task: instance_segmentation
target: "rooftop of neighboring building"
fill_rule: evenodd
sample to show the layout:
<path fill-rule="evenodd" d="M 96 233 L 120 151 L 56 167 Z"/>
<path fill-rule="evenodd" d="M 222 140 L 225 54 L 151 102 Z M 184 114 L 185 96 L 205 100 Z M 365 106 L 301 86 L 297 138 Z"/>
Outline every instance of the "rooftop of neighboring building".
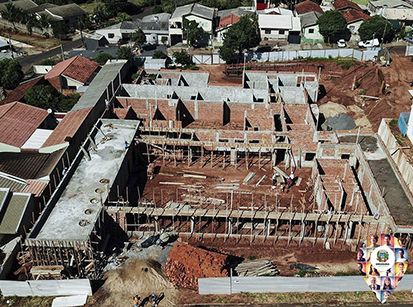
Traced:
<path fill-rule="evenodd" d="M 100 66 L 96 62 L 84 57 L 80 56 L 76 56 L 58 63 L 44 76 L 46 80 L 52 79 L 63 75 L 70 78 L 85 84 L 97 70 Z"/>
<path fill-rule="evenodd" d="M 311 12 L 317 12 L 321 14 L 323 13 L 323 11 L 320 6 L 316 3 L 310 0 L 306 0 L 304 1 L 299 3 L 295 5 L 295 11 L 296 11 L 298 15 L 300 15 Z"/>
<path fill-rule="evenodd" d="M 301 23 L 302 28 L 315 25 L 319 22 L 318 21 L 319 17 L 323 14 L 316 12 L 310 12 L 302 14 L 298 17 L 300 17 Z"/>
<path fill-rule="evenodd" d="M 46 110 L 18 102 L 13 102 L 0 106 L 0 142 L 15 147 L 22 147 L 33 134 L 44 122 L 49 115 L 48 111 Z"/>
<path fill-rule="evenodd" d="M 351 23 L 363 20 L 366 20 L 370 18 L 370 16 L 366 14 L 361 11 L 353 9 L 348 9 L 341 12 L 342 15 L 345 19 L 347 23 L 347 24 L 351 24 Z"/>
<path fill-rule="evenodd" d="M 34 1 L 30 0 L 18 0 L 16 1 L 0 3 L 0 12 L 6 10 L 6 6 L 8 3 L 12 3 L 14 7 L 20 9 L 24 11 L 28 11 L 37 7 L 38 6 Z"/>
<path fill-rule="evenodd" d="M 69 4 L 57 6 L 50 7 L 45 9 L 48 13 L 53 14 L 52 15 L 61 17 L 64 19 L 68 18 L 81 16 L 85 14 L 85 11 L 78 5 L 74 3 L 69 3 Z"/>
<path fill-rule="evenodd" d="M 333 5 L 333 7 L 337 10 L 341 10 L 352 9 L 361 11 L 362 10 L 356 3 L 349 0 L 334 0 Z"/>
<path fill-rule="evenodd" d="M 27 80 L 23 82 L 13 90 L 7 93 L 6 98 L 1 101 L 0 100 L 0 104 L 5 104 L 13 102 L 18 101 L 24 102 L 24 96 L 27 90 L 28 90 L 34 86 L 37 85 L 43 81 L 44 81 L 44 77 L 43 76 L 39 76 L 29 80 Z"/>
<path fill-rule="evenodd" d="M 196 3 L 186 5 L 182 6 L 176 8 L 171 17 L 172 18 L 178 18 L 183 17 L 189 15 L 195 15 L 199 17 L 211 20 L 214 18 L 216 9 L 214 8 L 209 7 Z"/>
<path fill-rule="evenodd" d="M 413 5 L 405 1 L 401 0 L 375 0 L 373 1 L 369 1 L 369 5 L 374 7 L 377 8 L 385 7 L 390 8 L 413 8 Z"/>

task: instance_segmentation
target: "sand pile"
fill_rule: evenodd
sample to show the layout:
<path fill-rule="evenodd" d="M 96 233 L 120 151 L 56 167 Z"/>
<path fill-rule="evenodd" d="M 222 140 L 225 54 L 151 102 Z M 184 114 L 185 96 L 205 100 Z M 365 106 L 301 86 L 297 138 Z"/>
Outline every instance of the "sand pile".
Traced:
<path fill-rule="evenodd" d="M 173 306 L 176 296 L 176 291 L 171 283 L 165 277 L 162 271 L 161 265 L 157 262 L 152 260 L 130 260 L 118 269 L 109 271 L 106 275 L 106 279 L 104 284 L 95 295 L 95 301 L 90 304 L 92 306 L 132 306 L 132 299 L 134 295 L 139 295 L 143 298 L 153 293 L 159 294 L 164 291 L 165 297 L 161 302 L 159 306 Z"/>
<path fill-rule="evenodd" d="M 198 286 L 198 278 L 209 277 L 224 277 L 229 275 L 225 267 L 227 260 L 227 255 L 205 250 L 201 248 L 191 246 L 185 243 L 177 243 L 171 250 L 169 254 L 168 261 L 164 268 L 165 274 L 176 287 L 187 288 L 197 290 Z"/>

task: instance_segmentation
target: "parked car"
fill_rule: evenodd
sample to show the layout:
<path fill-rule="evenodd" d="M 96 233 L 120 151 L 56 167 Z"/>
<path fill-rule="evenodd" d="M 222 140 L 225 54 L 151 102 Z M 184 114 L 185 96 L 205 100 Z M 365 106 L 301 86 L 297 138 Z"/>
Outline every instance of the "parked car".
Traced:
<path fill-rule="evenodd" d="M 373 40 L 360 41 L 358 44 L 359 47 L 364 48 L 369 48 L 376 47 L 380 46 L 380 43 L 378 39 L 371 39 Z"/>
<path fill-rule="evenodd" d="M 347 47 L 347 44 L 345 40 L 343 39 L 341 39 L 337 41 L 337 44 L 339 48 L 343 48 Z"/>
<path fill-rule="evenodd" d="M 413 44 L 413 37 L 411 36 L 407 36 L 403 38 L 405 39 L 404 40 L 409 43 Z"/>

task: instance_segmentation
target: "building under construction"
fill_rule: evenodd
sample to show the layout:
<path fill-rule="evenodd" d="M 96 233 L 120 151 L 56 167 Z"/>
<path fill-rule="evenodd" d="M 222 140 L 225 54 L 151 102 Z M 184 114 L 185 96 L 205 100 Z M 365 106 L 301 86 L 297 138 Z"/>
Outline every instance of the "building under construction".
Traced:
<path fill-rule="evenodd" d="M 164 71 L 151 75 L 141 74 L 138 84 L 121 83 L 126 63 L 107 63 L 101 72 L 102 78 L 90 85 L 80 102 L 67 116 L 87 114 L 75 132 L 70 127 L 71 137 L 66 136 L 43 150 L 65 149 L 72 153 L 69 165 L 45 206 L 42 214 L 25 242 L 34 266 L 39 270 L 49 266 L 63 268 L 68 276 L 99 277 L 103 255 L 114 246 L 115 237 L 122 245 L 131 236 L 143 236 L 169 231 L 183 238 L 234 240 L 248 239 L 253 244 L 282 241 L 288 244 L 306 241 L 330 247 L 337 244 L 355 246 L 368 235 L 388 231 L 400 235 L 409 247 L 413 224 L 412 198 L 392 164 L 388 151 L 377 136 L 359 131 L 325 131 L 321 129 L 322 117 L 316 104 L 319 84 L 317 74 L 300 72 L 295 73 L 249 72 L 243 75 L 243 87 L 211 86 L 207 73 Z M 391 202 L 388 197 L 389 183 L 399 196 Z M 377 180 L 384 168 L 390 181 Z"/>

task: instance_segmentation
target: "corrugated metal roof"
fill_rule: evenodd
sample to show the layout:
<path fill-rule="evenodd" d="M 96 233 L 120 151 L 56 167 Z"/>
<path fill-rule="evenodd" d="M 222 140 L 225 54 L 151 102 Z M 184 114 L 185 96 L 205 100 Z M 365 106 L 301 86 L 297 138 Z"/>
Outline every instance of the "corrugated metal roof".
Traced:
<path fill-rule="evenodd" d="M 19 192 L 23 190 L 26 185 L 27 184 L 22 181 L 20 181 L 16 179 L 13 179 L 7 176 L 0 174 L 0 188 L 5 188 L 9 189 L 14 192 Z"/>
<path fill-rule="evenodd" d="M 24 214 L 27 208 L 30 198 L 30 194 L 14 193 L 13 194 L 8 204 L 4 215 L 0 223 L 0 234 L 16 234 L 19 228 Z"/>

